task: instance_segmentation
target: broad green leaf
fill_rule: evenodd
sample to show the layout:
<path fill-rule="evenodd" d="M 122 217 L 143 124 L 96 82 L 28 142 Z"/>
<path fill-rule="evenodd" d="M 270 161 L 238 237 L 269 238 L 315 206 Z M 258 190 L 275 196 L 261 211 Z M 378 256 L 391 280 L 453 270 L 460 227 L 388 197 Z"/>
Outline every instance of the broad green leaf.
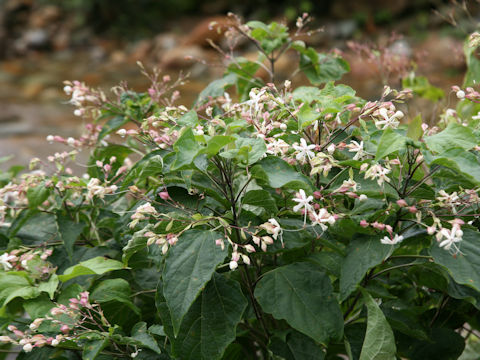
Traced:
<path fill-rule="evenodd" d="M 215 98 L 223 95 L 226 89 L 231 86 L 235 84 L 237 79 L 237 74 L 230 73 L 222 78 L 213 81 L 204 89 L 200 93 L 196 102 L 196 103 L 201 104 L 209 99 L 210 97 Z"/>
<path fill-rule="evenodd" d="M 130 118 L 126 116 L 119 116 L 121 115 L 113 117 L 109 120 L 103 125 L 98 137 L 98 140 L 100 140 L 110 133 L 118 129 L 129 122 Z"/>
<path fill-rule="evenodd" d="M 138 341 L 144 346 L 152 350 L 158 354 L 162 353 L 156 341 L 152 335 L 147 331 L 147 324 L 144 322 L 138 322 L 133 328 L 131 333 L 132 333 L 131 337 L 136 340 Z"/>
<path fill-rule="evenodd" d="M 364 300 L 368 311 L 367 324 L 367 328 L 365 338 L 360 356 L 360 360 L 396 360 L 396 347 L 393 332 L 383 313 L 375 301 L 368 292 L 363 291 Z"/>
<path fill-rule="evenodd" d="M 322 360 L 326 357 L 320 346 L 319 346 L 309 337 L 297 331 L 292 331 L 286 335 L 284 340 L 277 336 L 272 337 L 268 348 L 273 352 L 273 354 L 287 360 Z"/>
<path fill-rule="evenodd" d="M 60 237 L 64 244 L 66 250 L 71 260 L 73 256 L 74 246 L 75 242 L 83 231 L 86 225 L 84 222 L 79 222 L 75 221 L 64 215 L 58 212 L 56 215 L 57 224 Z"/>
<path fill-rule="evenodd" d="M 38 297 L 34 299 L 24 301 L 23 306 L 25 310 L 32 320 L 33 319 L 44 317 L 54 306 L 55 308 L 55 303 L 50 300 L 46 294 L 43 294 Z"/>
<path fill-rule="evenodd" d="M 446 360 L 457 360 L 462 353 L 465 347 L 465 340 L 462 336 L 452 329 L 444 328 L 433 328 L 429 339 L 424 341 L 412 341 L 412 351 L 408 355 L 408 359 L 415 360 L 437 359 Z"/>
<path fill-rule="evenodd" d="M 339 340 L 343 333 L 343 317 L 338 303 L 333 295 L 333 289 L 329 277 L 312 263 L 294 263 L 289 265 L 279 267 L 265 274 L 257 284 L 255 291 L 255 296 L 264 311 L 271 314 L 277 319 L 284 319 L 295 329 L 309 336 L 317 342 L 327 343 L 331 340 Z"/>
<path fill-rule="evenodd" d="M 55 298 L 54 297 L 55 292 L 58 286 L 59 282 L 58 276 L 56 274 L 52 274 L 49 279 L 49 280 L 45 282 L 41 282 L 38 286 L 38 288 L 40 291 L 48 293 L 51 299 Z"/>
<path fill-rule="evenodd" d="M 242 199 L 242 204 L 246 204 L 261 207 L 266 210 L 268 214 L 275 213 L 278 211 L 275 200 L 268 191 L 264 190 L 252 190 L 248 191 Z"/>
<path fill-rule="evenodd" d="M 82 360 L 92 360 L 96 359 L 103 349 L 109 344 L 109 340 L 105 336 L 105 338 L 94 339 L 88 340 L 84 340 L 83 345 L 83 349 Z"/>
<path fill-rule="evenodd" d="M 83 275 L 100 275 L 111 271 L 123 269 L 123 264 L 117 260 L 109 259 L 102 257 L 95 257 L 68 268 L 64 271 L 63 275 L 59 275 L 58 277 L 60 281 L 65 282 L 76 277 Z"/>
<path fill-rule="evenodd" d="M 405 136 L 399 134 L 394 130 L 388 127 L 383 133 L 381 137 L 378 145 L 375 159 L 378 160 L 385 158 L 387 155 L 405 148 L 405 144 L 407 139 Z"/>
<path fill-rule="evenodd" d="M 464 52 L 466 61 L 466 65 L 467 70 L 464 78 L 463 87 L 467 87 L 469 86 L 473 87 L 477 86 L 480 75 L 480 61 L 478 58 L 477 52 L 478 46 L 469 46 L 469 39 L 467 38 L 464 44 Z"/>
<path fill-rule="evenodd" d="M 143 235 L 148 231 L 151 231 L 152 225 L 148 224 L 145 228 L 134 233 L 131 239 L 127 243 L 127 245 L 121 250 L 123 251 L 122 260 L 126 267 L 130 258 L 136 253 L 146 248 L 147 246 L 147 242 L 148 238 Z"/>
<path fill-rule="evenodd" d="M 198 123 L 198 116 L 195 110 L 190 110 L 179 118 L 177 121 L 177 124 L 183 126 L 191 127 L 195 127 Z"/>
<path fill-rule="evenodd" d="M 218 264 L 222 263 L 227 255 L 227 249 L 223 250 L 215 244 L 215 240 L 219 238 L 224 238 L 223 234 L 207 230 L 189 230 L 180 237 L 177 244 L 171 248 L 165 261 L 165 267 L 162 275 L 163 283 L 163 293 L 170 311 L 173 326 L 177 335 L 183 318 L 196 298 L 205 285 L 210 279 Z"/>
<path fill-rule="evenodd" d="M 309 104 L 313 102 L 318 100 L 322 95 L 322 94 L 319 88 L 311 86 L 303 86 L 295 89 L 292 94 L 294 100 L 298 100 L 307 104 Z"/>
<path fill-rule="evenodd" d="M 415 76 L 412 73 L 411 76 L 408 76 L 402 79 L 402 85 L 404 89 L 412 89 L 413 93 L 419 96 L 435 102 L 441 100 L 444 96 L 443 90 L 430 84 L 426 77 L 419 76 Z"/>
<path fill-rule="evenodd" d="M 130 285 L 126 280 L 118 278 L 119 279 L 108 279 L 103 281 L 97 286 L 95 288 L 91 294 L 91 299 L 99 303 L 103 303 L 111 301 L 120 302 L 124 304 L 130 308 L 134 313 L 140 314 L 139 308 L 132 303 L 130 295 L 131 295 L 131 289 Z"/>
<path fill-rule="evenodd" d="M 210 157 L 215 155 L 225 146 L 235 140 L 235 137 L 231 136 L 216 135 L 207 141 L 207 146 L 206 148 L 201 150 L 200 153 L 205 153 Z"/>
<path fill-rule="evenodd" d="M 419 140 L 423 133 L 422 126 L 421 128 L 422 123 L 422 119 L 421 114 L 419 114 L 413 118 L 409 121 L 407 132 L 407 137 L 414 140 L 415 141 Z"/>
<path fill-rule="evenodd" d="M 41 292 L 38 287 L 29 286 L 24 287 L 16 287 L 12 289 L 3 290 L 0 294 L 0 308 L 6 306 L 9 302 L 18 297 L 24 299 L 31 299 L 35 298 L 39 296 Z"/>
<path fill-rule="evenodd" d="M 157 174 L 162 172 L 163 168 L 163 161 L 162 154 L 166 154 L 165 150 L 155 150 L 150 152 L 146 155 L 133 166 L 126 175 L 122 184 L 122 189 L 124 189 L 128 186 L 133 182 L 137 182 L 145 179 L 150 176 L 153 176 Z"/>
<path fill-rule="evenodd" d="M 475 184 L 480 184 L 480 164 L 476 156 L 472 153 L 463 149 L 459 148 L 453 148 L 433 158 L 433 161 L 430 162 L 430 165 L 441 165 L 457 171 L 458 173 L 471 182 Z"/>
<path fill-rule="evenodd" d="M 466 285 L 480 291 L 480 233 L 469 229 L 464 229 L 463 240 L 456 245 L 460 248 L 460 252 L 453 256 L 449 251 L 439 247 L 438 242 L 434 240 L 430 252 L 433 257 L 435 262 L 445 267 L 456 283 L 463 285 Z"/>
<path fill-rule="evenodd" d="M 293 186 L 307 190 L 312 188 L 309 178 L 297 171 L 291 166 L 283 160 L 277 157 L 268 156 L 257 163 L 255 167 L 251 170 L 254 176 L 262 180 L 265 179 L 271 188 L 280 188 L 286 186 L 291 187 Z"/>
<path fill-rule="evenodd" d="M 317 112 L 312 109 L 308 104 L 304 104 L 300 109 L 297 116 L 298 120 L 298 130 L 300 131 L 312 124 L 315 121 L 320 117 L 320 113 Z"/>
<path fill-rule="evenodd" d="M 429 149 L 437 153 L 441 153 L 454 148 L 462 148 L 465 150 L 470 150 L 479 143 L 477 138 L 472 131 L 472 130 L 467 127 L 461 125 L 454 122 L 450 122 L 446 129 L 435 135 L 425 137 L 424 139 Z"/>
<path fill-rule="evenodd" d="M 300 62 L 300 68 L 305 74 L 309 80 L 313 85 L 317 85 L 331 81 L 339 80 L 343 75 L 351 69 L 349 65 L 343 58 L 330 54 L 317 53 L 315 49 L 310 47 L 306 48 L 293 46 L 301 53 Z"/>
<path fill-rule="evenodd" d="M 28 203 L 29 208 L 34 209 L 41 205 L 48 197 L 51 189 L 45 186 L 45 182 L 42 182 L 40 183 L 34 187 L 29 187 L 27 191 L 27 195 Z"/>
<path fill-rule="evenodd" d="M 170 170 L 178 170 L 191 164 L 200 149 L 200 145 L 196 141 L 192 128 L 188 127 L 189 128 L 184 128 L 184 130 L 173 146 L 176 153 L 176 157 L 174 162 L 171 166 Z"/>
<path fill-rule="evenodd" d="M 247 301 L 244 297 L 238 282 L 227 279 L 222 275 L 215 273 L 210 281 L 191 307 L 183 319 L 177 337 L 169 339 L 173 342 L 172 351 L 177 358 L 184 360 L 212 360 L 221 359 L 226 347 L 236 338 L 236 326 L 240 321 L 247 305 Z"/>
<path fill-rule="evenodd" d="M 381 243 L 379 237 L 369 237 L 368 239 L 364 238 L 358 238 L 353 240 L 349 245 L 347 249 L 347 255 L 344 260 L 341 268 L 340 283 L 340 299 L 343 301 L 354 291 L 359 283 L 364 277 L 368 270 L 377 265 L 387 258 L 392 250 L 392 247 Z"/>

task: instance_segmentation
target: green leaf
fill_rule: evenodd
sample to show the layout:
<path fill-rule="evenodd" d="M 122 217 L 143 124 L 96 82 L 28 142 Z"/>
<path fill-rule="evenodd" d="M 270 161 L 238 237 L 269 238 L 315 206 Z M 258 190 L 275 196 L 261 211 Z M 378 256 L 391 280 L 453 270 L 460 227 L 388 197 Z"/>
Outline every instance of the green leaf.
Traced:
<path fill-rule="evenodd" d="M 437 153 L 441 153 L 454 148 L 462 148 L 465 150 L 469 150 L 477 145 L 478 141 L 472 130 L 455 122 L 451 122 L 442 132 L 434 135 L 425 137 L 424 139 L 429 149 Z"/>
<path fill-rule="evenodd" d="M 275 213 L 278 211 L 275 200 L 268 191 L 264 190 L 252 190 L 248 191 L 242 199 L 242 204 L 252 205 L 264 208 L 268 214 Z"/>
<path fill-rule="evenodd" d="M 28 205 L 30 209 L 34 209 L 41 205 L 48 197 L 50 193 L 50 188 L 49 188 L 45 186 L 45 182 L 40 183 L 34 187 L 29 187 L 27 191 L 27 193 Z"/>
<path fill-rule="evenodd" d="M 121 259 L 126 267 L 130 258 L 136 253 L 142 250 L 147 247 L 147 243 L 148 239 L 144 235 L 147 231 L 151 231 L 152 225 L 149 224 L 143 229 L 134 233 L 132 237 L 128 242 L 126 246 L 122 250 L 123 254 Z"/>
<path fill-rule="evenodd" d="M 182 126 L 189 127 L 194 127 L 199 124 L 198 123 L 198 116 L 195 110 L 190 110 L 179 118 L 177 121 L 177 124 Z"/>
<path fill-rule="evenodd" d="M 419 140 L 423 133 L 422 126 L 421 128 L 422 123 L 422 119 L 421 114 L 419 114 L 409 121 L 407 133 L 407 137 L 414 140 L 415 141 Z"/>
<path fill-rule="evenodd" d="M 247 305 L 247 301 L 243 295 L 238 282 L 227 279 L 223 276 L 215 273 L 211 280 L 206 286 L 204 290 L 191 307 L 183 320 L 177 337 L 169 339 L 173 342 L 172 351 L 177 358 L 184 360 L 212 360 L 221 359 L 222 355 L 226 348 L 236 337 L 236 326 L 240 321 Z"/>
<path fill-rule="evenodd" d="M 300 109 L 297 116 L 298 118 L 298 129 L 299 131 L 304 129 L 305 128 L 310 125 L 320 117 L 320 113 L 313 110 L 308 104 L 304 104 Z"/>
<path fill-rule="evenodd" d="M 407 359 L 416 360 L 434 359 L 449 360 L 457 360 L 462 353 L 465 347 L 465 340 L 462 336 L 452 329 L 444 328 L 433 328 L 431 331 L 431 335 L 429 339 L 425 341 L 412 341 L 413 349 Z M 478 359 L 477 355 L 476 359 Z"/>
<path fill-rule="evenodd" d="M 331 81 L 339 80 L 342 76 L 350 70 L 350 66 L 345 60 L 338 56 L 330 54 L 317 53 L 314 48 L 308 47 L 310 48 L 294 47 L 301 53 L 300 62 L 300 70 L 303 71 L 309 80 L 313 85 L 317 85 Z"/>
<path fill-rule="evenodd" d="M 226 89 L 227 88 L 235 84 L 237 79 L 237 74 L 230 73 L 222 78 L 213 81 L 204 89 L 200 93 L 196 102 L 197 104 L 201 104 L 209 99 L 210 97 L 215 98 L 223 95 Z"/>
<path fill-rule="evenodd" d="M 111 271 L 123 269 L 123 264 L 116 260 L 106 258 L 99 256 L 80 263 L 66 269 L 63 274 L 58 276 L 60 281 L 65 282 L 76 277 L 83 275 L 100 275 Z"/>
<path fill-rule="evenodd" d="M 479 162 L 474 154 L 463 149 L 459 148 L 453 148 L 435 157 L 433 157 L 433 161 L 430 162 L 430 165 L 441 165 L 455 170 L 471 182 L 475 184 L 480 184 L 480 166 Z"/>
<path fill-rule="evenodd" d="M 59 282 L 58 276 L 56 274 L 52 274 L 47 282 L 42 282 L 37 286 L 40 291 L 48 293 L 51 299 L 55 298 L 54 297 L 55 292 L 58 286 Z"/>
<path fill-rule="evenodd" d="M 130 295 L 131 295 L 131 289 L 130 285 L 126 280 L 118 278 L 119 279 L 110 279 L 102 281 L 94 290 L 91 294 L 91 299 L 99 303 L 103 303 L 111 301 L 114 301 L 122 303 L 129 307 L 130 309 L 139 315 L 140 313 L 140 309 L 132 303 Z"/>
<path fill-rule="evenodd" d="M 153 176 L 157 174 L 162 172 L 163 168 L 163 162 L 162 155 L 166 152 L 163 150 L 154 150 L 145 155 L 141 160 L 137 162 L 127 174 L 122 184 L 122 188 L 123 190 L 133 182 L 137 182 L 145 179 L 150 176 Z"/>
<path fill-rule="evenodd" d="M 327 343 L 331 340 L 339 340 L 343 334 L 343 317 L 338 303 L 333 295 L 333 289 L 329 277 L 315 265 L 311 263 L 294 263 L 289 265 L 279 267 L 265 274 L 258 283 L 255 289 L 255 296 L 264 311 L 271 314 L 277 319 L 284 319 L 295 329 L 309 336 L 316 341 L 322 343 Z"/>
<path fill-rule="evenodd" d="M 68 255 L 72 260 L 74 249 L 74 245 L 76 241 L 80 235 L 83 231 L 86 225 L 84 222 L 79 222 L 71 220 L 69 217 L 59 213 L 56 214 L 56 219 L 60 237 L 63 242 Z"/>
<path fill-rule="evenodd" d="M 443 90 L 432 85 L 431 85 L 426 77 L 419 76 L 415 76 L 413 74 L 410 76 L 408 76 L 402 79 L 402 85 L 404 89 L 412 89 L 413 93 L 419 96 L 430 100 L 434 102 L 441 100 L 444 96 Z"/>
<path fill-rule="evenodd" d="M 313 102 L 313 101 L 317 101 L 322 95 L 322 94 L 319 88 L 310 86 L 302 86 L 295 89 L 292 94 L 294 100 L 298 100 L 307 104 L 309 104 Z"/>
<path fill-rule="evenodd" d="M 17 287 L 13 289 L 9 289 L 5 290 L 0 293 L 0 308 L 6 306 L 9 302 L 18 297 L 25 299 L 31 299 L 35 298 L 39 296 L 41 292 L 38 288 L 31 286 L 27 286 L 25 287 Z"/>
<path fill-rule="evenodd" d="M 171 248 L 165 261 L 165 268 L 162 275 L 163 283 L 163 292 L 168 306 L 170 310 L 172 322 L 176 335 L 178 334 L 181 322 L 183 318 L 202 289 L 210 279 L 218 264 L 222 263 L 227 254 L 227 249 L 223 250 L 215 244 L 215 240 L 224 237 L 222 234 L 206 230 L 189 230 L 180 237 L 177 244 Z"/>
<path fill-rule="evenodd" d="M 23 306 L 25 310 L 32 320 L 33 319 L 44 317 L 54 306 L 55 308 L 55 304 L 48 298 L 46 294 L 42 294 L 42 295 L 34 299 L 24 301 Z"/>
<path fill-rule="evenodd" d="M 273 354 L 287 360 L 322 360 L 325 358 L 325 354 L 319 346 L 310 338 L 297 331 L 292 331 L 286 335 L 284 340 L 277 336 L 272 337 L 268 348 L 273 352 Z"/>
<path fill-rule="evenodd" d="M 302 188 L 306 190 L 312 188 L 309 178 L 297 171 L 291 166 L 283 160 L 277 157 L 269 156 L 256 163 L 258 164 L 252 169 L 253 176 L 261 179 L 265 179 L 271 188 L 292 187 Z"/>
<path fill-rule="evenodd" d="M 467 87 L 469 86 L 473 87 L 477 86 L 480 75 L 480 61 L 478 58 L 477 52 L 478 46 L 472 46 L 474 47 L 469 46 L 469 39 L 467 38 L 464 44 L 464 52 L 466 60 L 466 65 L 467 70 L 464 78 L 463 87 Z"/>
<path fill-rule="evenodd" d="M 356 238 L 347 246 L 347 255 L 344 260 L 341 268 L 340 283 L 340 300 L 343 301 L 355 290 L 358 284 L 363 278 L 368 270 L 377 265 L 387 258 L 392 250 L 392 247 L 381 243 L 378 237 L 371 237 L 367 239 L 363 238 Z"/>
<path fill-rule="evenodd" d="M 133 327 L 131 333 L 132 333 L 131 337 L 136 340 L 138 341 L 144 346 L 154 351 L 158 354 L 162 353 L 157 343 L 154 338 L 147 330 L 147 324 L 144 322 L 139 322 Z"/>
<path fill-rule="evenodd" d="M 121 115 L 113 117 L 109 120 L 103 125 L 98 137 L 98 140 L 100 140 L 110 133 L 118 129 L 129 122 L 130 121 L 129 117 L 125 116 L 119 116 Z"/>
<path fill-rule="evenodd" d="M 375 159 L 378 160 L 385 158 L 387 155 L 405 148 L 405 144 L 407 139 L 406 137 L 399 134 L 391 128 L 387 128 L 383 133 L 381 137 L 378 145 Z"/>
<path fill-rule="evenodd" d="M 464 229 L 463 240 L 456 245 L 460 248 L 460 252 L 454 256 L 448 251 L 439 247 L 438 242 L 434 240 L 430 252 L 433 257 L 435 262 L 445 267 L 454 280 L 457 284 L 466 285 L 480 291 L 480 233 L 469 229 Z"/>
<path fill-rule="evenodd" d="M 235 137 L 231 136 L 216 135 L 207 141 L 207 146 L 206 148 L 201 150 L 200 153 L 205 153 L 210 157 L 215 155 L 226 145 L 230 143 L 235 140 Z"/>
<path fill-rule="evenodd" d="M 106 338 L 101 338 L 99 339 L 85 340 L 83 343 L 83 347 L 82 360 L 94 360 L 108 344 L 110 339 Z"/>
<path fill-rule="evenodd" d="M 182 168 L 186 168 L 189 164 L 190 165 L 200 149 L 200 145 L 196 141 L 192 128 L 188 127 L 183 130 L 180 136 L 174 144 L 173 147 L 176 153 L 176 157 L 174 162 L 171 166 L 170 170 L 178 170 Z"/>
<path fill-rule="evenodd" d="M 360 356 L 360 360 L 396 360 L 396 347 L 393 332 L 383 313 L 377 304 L 368 292 L 363 291 L 364 300 L 368 311 L 367 328 L 365 338 Z"/>

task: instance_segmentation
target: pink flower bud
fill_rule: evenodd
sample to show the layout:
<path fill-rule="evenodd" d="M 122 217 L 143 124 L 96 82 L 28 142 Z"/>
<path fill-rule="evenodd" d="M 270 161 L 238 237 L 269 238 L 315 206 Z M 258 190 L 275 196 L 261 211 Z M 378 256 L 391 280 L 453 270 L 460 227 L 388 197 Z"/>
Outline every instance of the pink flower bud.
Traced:
<path fill-rule="evenodd" d="M 397 205 L 401 206 L 399 207 L 404 207 L 408 206 L 407 202 L 403 199 L 400 199 L 396 201 Z"/>
<path fill-rule="evenodd" d="M 412 206 L 408 208 L 409 212 L 412 213 L 417 213 L 418 211 L 416 207 L 414 206 Z"/>
<path fill-rule="evenodd" d="M 251 253 L 256 252 L 255 248 L 252 245 L 248 244 L 246 245 L 244 246 L 246 247 L 244 247 L 247 252 Z"/>
<path fill-rule="evenodd" d="M 159 193 L 159 195 L 161 199 L 166 201 L 166 200 L 170 199 L 170 197 L 167 191 L 163 191 Z"/>
<path fill-rule="evenodd" d="M 320 191 L 317 191 L 313 192 L 313 195 L 315 199 L 321 199 L 322 197 L 321 193 Z"/>
<path fill-rule="evenodd" d="M 369 226 L 369 223 L 365 220 L 361 220 L 360 222 L 360 226 L 365 228 Z"/>
<path fill-rule="evenodd" d="M 66 325 L 62 325 L 60 329 L 61 332 L 65 334 L 67 334 L 70 330 L 68 326 Z"/>

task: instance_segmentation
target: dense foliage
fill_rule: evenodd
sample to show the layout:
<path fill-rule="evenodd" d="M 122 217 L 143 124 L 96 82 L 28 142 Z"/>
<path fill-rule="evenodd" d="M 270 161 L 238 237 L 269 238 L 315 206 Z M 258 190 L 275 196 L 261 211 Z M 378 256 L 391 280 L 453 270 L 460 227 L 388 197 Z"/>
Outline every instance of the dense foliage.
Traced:
<path fill-rule="evenodd" d="M 428 359 L 459 359 L 473 359 L 475 337 L 480 328 L 480 256 L 479 207 L 480 173 L 479 94 L 472 88 L 452 90 L 461 101 L 456 110 L 448 108 L 434 126 L 425 124 L 420 116 L 399 110 L 412 95 L 436 99 L 443 96 L 424 79 L 411 77 L 403 82 L 413 89 L 393 90 L 386 86 L 380 100 L 368 102 L 356 96 L 352 88 L 334 83 L 350 68 L 336 53 L 319 53 L 295 38 L 305 36 L 308 17 L 302 16 L 292 33 L 283 24 L 254 22 L 243 24 L 233 17 L 226 50 L 218 49 L 228 64 L 224 76 L 204 88 L 191 110 L 179 104 L 178 81 L 141 69 L 153 82 L 146 93 L 136 93 L 123 86 L 114 89 L 112 98 L 75 80 L 64 86 L 77 115 L 89 121 L 84 135 L 78 139 L 49 136 L 47 141 L 64 143 L 69 150 L 44 159 L 32 159 L 30 172 L 20 173 L 18 166 L 0 175 L 0 265 L 0 303 L 3 348 L 23 347 L 19 359 L 296 359 Z M 275 61 L 288 50 L 298 53 L 299 68 L 312 85 L 293 88 L 290 80 L 280 84 L 275 77 Z M 253 42 L 259 50 L 257 61 L 234 56 L 234 45 L 241 36 Z M 465 45 L 471 64 L 465 86 L 475 79 L 480 67 L 474 53 L 479 35 L 475 33 Z M 77 177 L 69 167 L 80 151 L 90 153 L 85 176 Z M 255 75 L 261 67 L 270 76 L 267 85 Z"/>

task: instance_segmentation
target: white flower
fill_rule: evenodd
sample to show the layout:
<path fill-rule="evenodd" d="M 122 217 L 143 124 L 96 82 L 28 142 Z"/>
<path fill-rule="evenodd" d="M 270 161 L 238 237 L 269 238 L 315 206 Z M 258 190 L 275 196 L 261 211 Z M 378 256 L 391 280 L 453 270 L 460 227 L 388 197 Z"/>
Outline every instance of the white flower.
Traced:
<path fill-rule="evenodd" d="M 296 212 L 300 211 L 303 207 L 304 211 L 304 226 L 306 223 L 307 215 L 308 211 L 314 210 L 311 204 L 309 203 L 313 200 L 313 196 L 308 196 L 307 198 L 305 191 L 302 189 L 300 189 L 293 201 L 297 202 L 298 204 L 294 206 L 293 211 Z"/>
<path fill-rule="evenodd" d="M 366 157 L 367 153 L 364 150 L 364 144 L 362 140 L 359 144 L 357 141 L 352 140 L 350 144 L 347 145 L 348 149 L 349 147 L 349 152 L 354 152 L 356 153 L 354 157 L 353 156 L 353 160 L 362 160 Z"/>
<path fill-rule="evenodd" d="M 313 211 L 310 213 L 310 217 L 312 221 L 312 226 L 319 225 L 322 229 L 324 232 L 327 228 L 327 223 L 331 225 L 332 225 L 336 222 L 335 217 L 330 214 L 326 209 L 322 208 L 323 209 L 320 209 L 318 213 L 317 213 Z"/>
<path fill-rule="evenodd" d="M 403 236 L 396 234 L 395 235 L 393 238 L 388 237 L 390 236 L 386 236 L 380 240 L 382 244 L 391 245 L 395 245 L 403 241 Z"/>
<path fill-rule="evenodd" d="M 368 199 L 367 195 L 363 194 L 362 193 L 359 197 L 359 201 L 366 201 Z"/>
<path fill-rule="evenodd" d="M 316 155 L 315 154 L 312 150 L 317 146 L 313 144 L 307 145 L 305 139 L 301 138 L 300 141 L 300 146 L 296 143 L 291 146 L 297 151 L 296 159 L 301 163 L 305 163 L 307 158 L 309 160 Z"/>
<path fill-rule="evenodd" d="M 386 108 L 382 108 L 378 111 L 381 116 L 382 116 L 383 120 L 379 120 L 375 119 L 375 125 L 379 130 L 380 128 L 384 130 L 390 127 L 391 128 L 395 129 L 398 127 L 399 123 L 398 119 L 400 119 L 404 116 L 403 112 L 399 111 L 395 112 L 392 116 L 388 116 L 388 111 Z M 382 124 L 384 126 L 381 128 Z"/>
<path fill-rule="evenodd" d="M 456 253 L 460 250 L 458 248 L 455 244 L 462 241 L 463 233 L 458 224 L 453 224 L 451 230 L 445 228 L 441 228 L 439 232 L 436 235 L 437 239 L 440 243 L 439 246 L 444 248 L 445 250 L 449 250 L 453 247 Z"/>
<path fill-rule="evenodd" d="M 377 180 L 378 185 L 380 186 L 382 185 L 384 181 L 389 182 L 390 182 L 390 180 L 386 175 L 391 172 L 391 170 L 387 168 L 382 167 L 380 164 L 373 164 L 366 172 L 364 178 L 366 179 L 370 178 L 373 180 Z"/>
<path fill-rule="evenodd" d="M 296 192 L 296 197 L 292 200 L 294 201 L 298 203 L 298 204 L 294 206 L 293 211 L 296 212 L 300 211 L 300 209 L 304 208 L 306 212 L 313 209 L 312 205 L 309 203 L 313 200 L 313 196 L 308 196 L 307 198 L 305 191 L 301 188 L 297 194 Z"/>
<path fill-rule="evenodd" d="M 281 155 L 285 154 L 288 150 L 290 146 L 283 140 L 281 139 L 275 139 L 267 144 L 267 149 L 266 153 L 274 155 Z"/>
<path fill-rule="evenodd" d="M 456 95 L 458 99 L 464 99 L 465 97 L 465 92 L 462 90 L 460 90 L 456 92 Z"/>
<path fill-rule="evenodd" d="M 5 271 L 7 271 L 13 268 L 13 265 L 9 262 L 16 259 L 16 256 L 12 255 L 7 254 L 9 253 L 5 253 L 0 256 L 0 265 L 2 265 Z"/>

